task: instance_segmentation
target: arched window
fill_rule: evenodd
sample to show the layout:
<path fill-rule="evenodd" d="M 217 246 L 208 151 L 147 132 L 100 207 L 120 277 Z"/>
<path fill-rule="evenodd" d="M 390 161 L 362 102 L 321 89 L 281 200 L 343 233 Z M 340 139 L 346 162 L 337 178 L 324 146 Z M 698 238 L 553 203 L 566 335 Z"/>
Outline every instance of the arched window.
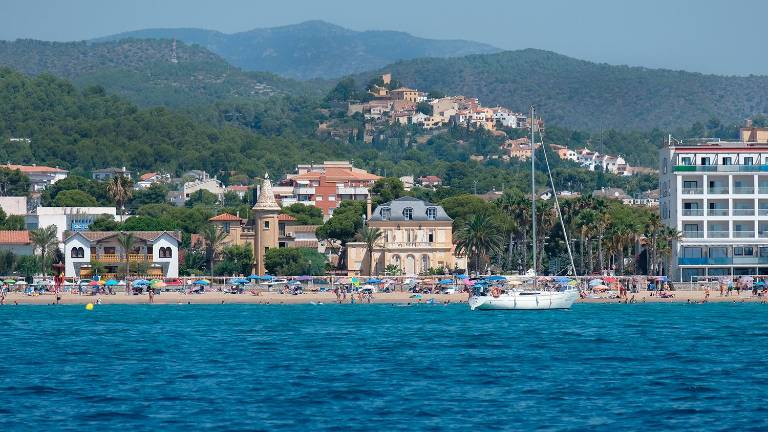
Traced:
<path fill-rule="evenodd" d="M 436 220 L 436 215 L 437 211 L 435 207 L 428 207 L 426 210 L 426 215 L 428 220 Z"/>
<path fill-rule="evenodd" d="M 391 208 L 389 207 L 382 207 L 380 211 L 380 216 L 382 219 L 383 220 L 389 220 L 391 217 Z"/>
<path fill-rule="evenodd" d="M 84 258 L 84 248 L 80 247 L 74 247 L 73 249 L 72 247 L 70 254 L 71 254 L 71 258 Z"/>
<path fill-rule="evenodd" d="M 172 258 L 172 248 L 168 247 L 161 247 L 159 250 L 159 257 L 162 258 Z"/>
<path fill-rule="evenodd" d="M 412 220 L 413 218 L 413 208 L 409 207 L 406 207 L 403 211 L 402 213 L 405 220 Z"/>

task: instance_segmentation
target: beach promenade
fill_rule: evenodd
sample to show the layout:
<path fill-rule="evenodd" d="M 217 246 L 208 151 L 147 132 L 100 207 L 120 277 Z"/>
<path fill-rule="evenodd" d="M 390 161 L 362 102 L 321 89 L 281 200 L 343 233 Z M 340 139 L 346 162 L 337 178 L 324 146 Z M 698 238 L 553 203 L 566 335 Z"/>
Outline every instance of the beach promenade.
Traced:
<path fill-rule="evenodd" d="M 167 292 L 153 296 L 153 304 L 261 304 L 266 305 L 322 303 L 328 304 L 337 302 L 336 295 L 328 292 L 314 292 L 297 295 L 283 294 L 272 292 L 266 292 L 255 295 L 250 293 L 242 294 L 230 294 L 219 292 L 209 292 L 201 294 L 189 294 L 174 292 Z M 716 292 L 712 292 L 707 300 L 703 291 L 696 290 L 692 291 L 673 291 L 674 298 L 662 298 L 645 291 L 635 294 L 630 293 L 627 299 L 605 298 L 580 298 L 577 303 L 642 303 L 655 302 L 662 303 L 715 302 L 767 302 L 767 297 L 752 296 L 750 292 L 743 292 L 739 295 L 721 296 Z M 468 294 L 421 294 L 416 297 L 409 292 L 396 292 L 392 293 L 375 293 L 370 302 L 376 304 L 461 303 L 466 303 Z M 102 302 L 100 304 L 147 304 L 151 301 L 147 295 L 130 295 L 123 293 L 113 294 L 85 295 L 66 293 L 61 295 L 61 304 L 82 304 Z M 24 304 L 49 305 L 55 303 L 55 296 L 51 294 L 44 294 L 32 296 L 17 292 L 6 294 L 5 305 Z M 350 296 L 348 295 L 343 303 L 350 303 Z M 360 304 L 359 297 L 355 296 L 355 304 Z M 362 303 L 369 303 L 365 298 Z"/>

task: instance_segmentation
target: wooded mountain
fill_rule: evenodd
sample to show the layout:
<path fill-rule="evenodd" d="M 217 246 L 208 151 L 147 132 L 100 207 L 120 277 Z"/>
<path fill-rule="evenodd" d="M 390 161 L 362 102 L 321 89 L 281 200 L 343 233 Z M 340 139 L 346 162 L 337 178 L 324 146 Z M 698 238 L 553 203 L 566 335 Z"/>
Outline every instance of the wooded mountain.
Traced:
<path fill-rule="evenodd" d="M 250 99 L 267 97 L 278 94 L 312 94 L 318 87 L 310 83 L 295 81 L 264 72 L 245 72 L 231 65 L 216 55 L 201 47 L 177 43 L 177 63 L 171 63 L 172 40 L 139 40 L 114 42 L 94 43 L 80 42 L 64 43 L 30 40 L 0 41 L 0 66 L 7 66 L 27 74 L 49 73 L 70 80 L 79 87 L 98 85 L 110 92 L 124 97 L 143 106 L 157 106 L 184 107 L 228 99 Z"/>
<path fill-rule="evenodd" d="M 738 122 L 749 116 L 768 112 L 768 76 L 731 77 L 667 70 L 599 64 L 575 59 L 547 51 L 527 49 L 484 55 L 471 55 L 459 58 L 425 58 L 398 62 L 370 73 L 356 75 L 355 79 L 361 86 L 378 73 L 388 72 L 405 84 L 423 90 L 478 97 L 484 106 L 500 105 L 526 112 L 530 104 L 535 104 L 548 123 L 581 129 L 597 130 L 607 128 L 649 130 L 655 128 L 688 127 L 695 122 L 704 122 L 715 117 L 725 122 Z"/>
<path fill-rule="evenodd" d="M 122 33 L 98 39 L 111 41 L 129 38 L 150 38 L 177 39 L 190 44 L 198 44 L 221 56 L 232 64 L 247 70 L 272 72 L 283 76 L 300 79 L 321 78 L 333 78 L 379 68 L 395 61 L 423 57 L 452 57 L 473 54 L 499 52 L 497 48 L 484 44 L 462 40 L 438 40 L 419 38 L 403 32 L 387 31 L 355 31 L 322 21 L 307 21 L 300 24 L 254 30 L 232 34 L 200 29 L 148 29 Z"/>

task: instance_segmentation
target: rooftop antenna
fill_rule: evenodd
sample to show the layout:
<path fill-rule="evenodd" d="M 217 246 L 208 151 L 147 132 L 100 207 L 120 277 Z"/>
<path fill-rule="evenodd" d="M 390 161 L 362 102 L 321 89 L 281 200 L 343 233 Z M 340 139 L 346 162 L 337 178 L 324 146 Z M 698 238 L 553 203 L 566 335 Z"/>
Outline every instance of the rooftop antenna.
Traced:
<path fill-rule="evenodd" d="M 178 62 L 176 50 L 176 38 L 173 39 L 171 55 L 171 60 L 170 58 L 171 63 L 177 64 Z"/>

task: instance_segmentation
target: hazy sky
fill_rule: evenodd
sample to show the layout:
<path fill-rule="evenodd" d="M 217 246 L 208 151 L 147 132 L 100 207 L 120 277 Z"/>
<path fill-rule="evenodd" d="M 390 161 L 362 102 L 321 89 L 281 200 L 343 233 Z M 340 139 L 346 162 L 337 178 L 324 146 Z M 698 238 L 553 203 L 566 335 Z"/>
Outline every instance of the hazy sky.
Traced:
<path fill-rule="evenodd" d="M 761 48 L 768 15 L 768 1 L 760 0 L 500 0 L 467 1 L 393 0 L 378 1 L 316 0 L 251 1 L 243 0 L 0 0 L 0 39 L 28 38 L 61 41 L 81 40 L 125 31 L 151 27 L 195 27 L 219 30 L 227 33 L 320 19 L 356 30 L 398 30 L 429 38 L 459 38 L 485 42 L 505 49 L 540 48 L 591 61 L 686 70 L 722 74 L 768 74 L 768 58 Z"/>

